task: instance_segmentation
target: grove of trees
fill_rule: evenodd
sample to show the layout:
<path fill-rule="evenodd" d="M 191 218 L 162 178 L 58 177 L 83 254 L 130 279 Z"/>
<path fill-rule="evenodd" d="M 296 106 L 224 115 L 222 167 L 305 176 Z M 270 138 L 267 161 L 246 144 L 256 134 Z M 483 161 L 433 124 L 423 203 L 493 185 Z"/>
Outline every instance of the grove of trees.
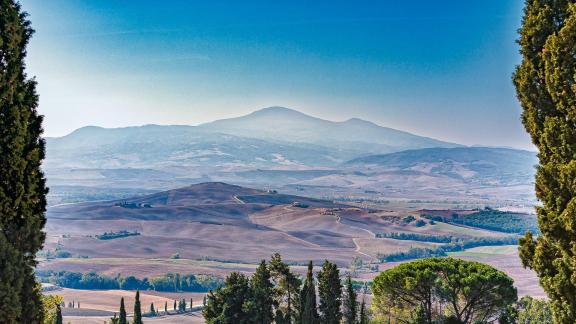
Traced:
<path fill-rule="evenodd" d="M 303 284 L 299 277 L 291 271 L 287 264 L 283 262 L 279 254 L 275 254 L 269 263 L 262 261 L 253 276 L 250 278 L 240 273 L 234 272 L 225 279 L 224 286 L 218 288 L 208 294 L 206 305 L 203 310 L 203 315 L 208 324 L 277 323 L 300 323 L 304 324 L 325 323 L 340 323 L 344 316 L 346 323 L 368 323 L 368 313 L 364 307 L 362 313 L 357 305 L 355 293 L 351 293 L 351 280 L 348 285 L 344 296 L 342 291 L 343 287 L 337 266 L 329 261 L 325 261 L 315 280 L 312 263 L 309 264 L 307 274 Z M 341 305 L 345 302 L 344 309 Z"/>

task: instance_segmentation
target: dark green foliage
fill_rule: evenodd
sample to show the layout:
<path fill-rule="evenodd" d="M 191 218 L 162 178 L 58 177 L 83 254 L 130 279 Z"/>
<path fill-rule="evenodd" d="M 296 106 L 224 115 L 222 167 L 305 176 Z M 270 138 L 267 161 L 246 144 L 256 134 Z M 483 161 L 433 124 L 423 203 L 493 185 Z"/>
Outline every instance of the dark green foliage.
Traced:
<path fill-rule="evenodd" d="M 417 227 L 422 227 L 426 225 L 426 222 L 424 220 L 420 219 L 418 219 L 415 223 L 414 225 Z"/>
<path fill-rule="evenodd" d="M 248 278 L 242 274 L 234 272 L 225 279 L 224 287 L 217 288 L 215 292 L 208 295 L 207 307 L 203 311 L 203 316 L 208 324 L 238 324 L 251 323 L 251 315 L 245 304 L 250 300 L 250 287 Z"/>
<path fill-rule="evenodd" d="M 129 232 L 124 230 L 125 231 L 113 232 L 106 232 L 100 235 L 96 235 L 97 238 L 101 240 L 109 240 L 127 237 L 132 236 L 137 236 L 141 234 L 137 231 L 133 232 Z"/>
<path fill-rule="evenodd" d="M 342 285 L 339 276 L 339 271 L 336 265 L 326 260 L 321 270 L 318 274 L 319 306 L 321 324 L 338 324 L 342 318 L 341 305 Z"/>
<path fill-rule="evenodd" d="M 550 308 L 549 302 L 543 300 L 535 299 L 529 296 L 525 296 L 518 302 L 517 309 L 517 318 L 515 323 L 520 324 L 548 324 L 553 322 L 552 317 L 552 312 Z"/>
<path fill-rule="evenodd" d="M 112 318 L 110 318 L 110 323 L 113 324 L 119 324 L 119 318 L 118 318 L 116 313 L 115 312 Z"/>
<path fill-rule="evenodd" d="M 345 292 L 343 300 L 343 318 L 345 324 L 356 324 L 357 322 L 358 308 L 357 295 L 353 285 L 353 283 L 350 275 L 348 275 L 345 282 Z"/>
<path fill-rule="evenodd" d="M 184 291 L 187 292 L 205 292 L 214 288 L 223 281 L 219 278 L 205 275 L 195 275 L 191 274 L 183 275 L 169 273 L 161 277 L 139 279 L 133 276 L 125 277 L 110 277 L 97 274 L 93 272 L 82 274 L 82 273 L 62 271 L 58 272 L 50 271 L 42 271 L 38 270 L 36 274 L 40 281 L 54 284 L 62 287 L 78 289 L 113 289 L 136 290 L 150 290 L 172 292 Z"/>
<path fill-rule="evenodd" d="M 168 314 L 167 305 L 167 300 L 165 303 L 164 310 L 165 314 Z"/>
<path fill-rule="evenodd" d="M 472 214 L 459 216 L 455 212 L 451 217 L 435 216 L 423 214 L 422 217 L 437 221 L 455 224 L 459 224 L 474 227 L 508 233 L 523 234 L 528 231 L 531 231 L 535 233 L 539 233 L 537 220 L 534 215 L 510 212 L 495 210 L 490 208 L 486 208 Z"/>
<path fill-rule="evenodd" d="M 149 311 L 152 316 L 156 314 L 155 307 L 154 309 L 154 305 L 152 302 L 150 305 L 150 311 Z"/>
<path fill-rule="evenodd" d="M 508 237 L 482 237 L 462 239 L 456 239 L 451 243 L 439 246 L 435 248 L 412 248 L 407 251 L 388 254 L 378 254 L 378 257 L 381 262 L 389 262 L 400 261 L 433 257 L 438 257 L 447 256 L 449 252 L 455 252 L 476 247 L 485 246 L 514 245 L 518 243 L 519 238 L 515 236 Z M 414 238 L 418 238 L 415 235 Z"/>
<path fill-rule="evenodd" d="M 176 311 L 177 311 L 177 304 L 176 300 L 174 300 L 173 305 L 173 310 Z"/>
<path fill-rule="evenodd" d="M 274 287 L 271 281 L 271 275 L 265 261 L 263 259 L 250 280 L 251 296 L 248 306 L 253 319 L 253 323 L 264 324 L 272 323 L 274 316 L 273 310 L 274 298 Z"/>
<path fill-rule="evenodd" d="M 53 323 L 56 324 L 63 324 L 63 320 L 62 316 L 61 307 L 60 305 L 57 305 L 56 310 L 56 314 Z"/>
<path fill-rule="evenodd" d="M 367 308 L 366 307 L 365 300 L 363 297 L 360 307 L 359 320 L 359 324 L 369 324 L 369 317 Z"/>
<path fill-rule="evenodd" d="M 519 42 L 523 60 L 516 70 L 513 78 L 518 98 L 523 109 L 522 122 L 539 151 L 539 163 L 536 176 L 536 193 L 543 206 L 537 209 L 539 227 L 542 234 L 535 240 L 528 234 L 522 242 L 521 255 L 523 264 L 534 269 L 540 278 L 540 282 L 550 299 L 550 304 L 556 323 L 576 323 L 576 264 L 574 260 L 576 256 L 576 223 L 574 219 L 576 212 L 576 198 L 574 186 L 576 182 L 576 91 L 574 85 L 576 81 L 576 4 L 569 0 L 526 1 Z"/>
<path fill-rule="evenodd" d="M 378 238 L 389 238 L 399 240 L 409 240 L 425 242 L 442 243 L 450 243 L 457 240 L 457 238 L 453 236 L 439 235 L 432 235 L 413 233 L 403 233 L 393 232 L 391 233 L 377 233 L 376 236 Z"/>
<path fill-rule="evenodd" d="M 305 280 L 301 291 L 300 302 L 301 302 L 300 309 L 300 323 L 304 324 L 307 323 L 312 324 L 319 323 L 319 318 L 317 310 L 316 299 L 316 292 L 314 279 L 313 274 L 313 264 L 311 260 L 308 266 L 307 275 Z"/>
<path fill-rule="evenodd" d="M 142 324 L 142 318 L 141 307 L 140 298 L 139 300 L 140 295 L 139 290 L 136 291 L 134 307 L 133 324 Z"/>
<path fill-rule="evenodd" d="M 193 298 L 190 298 L 190 308 L 191 312 L 194 306 L 193 305 Z"/>
<path fill-rule="evenodd" d="M 41 138 L 42 130 L 42 117 L 37 114 L 38 97 L 36 93 L 36 82 L 28 78 L 25 72 L 26 47 L 33 33 L 27 14 L 22 11 L 20 5 L 13 0 L 0 0 L 0 180 L 0 301 L 0 311 L 3 323 L 41 323 L 44 317 L 40 291 L 36 283 L 33 270 L 36 265 L 35 256 L 42 247 L 45 237 L 42 231 L 45 223 L 46 196 L 47 190 L 41 164 L 45 154 L 45 141 Z"/>
<path fill-rule="evenodd" d="M 414 216 L 410 215 L 407 216 L 403 218 L 403 222 L 407 224 L 410 223 L 416 219 Z"/>
<path fill-rule="evenodd" d="M 517 293 L 513 285 L 513 280 L 504 273 L 484 264 L 449 258 L 431 258 L 403 264 L 383 272 L 375 278 L 372 288 L 374 297 L 373 304 L 380 316 L 389 317 L 402 321 L 414 320 L 416 315 L 413 311 L 419 307 L 422 308 L 424 323 L 431 323 L 435 321 L 444 321 L 452 317 L 451 321 L 461 323 L 471 323 L 497 320 L 517 299 Z"/>
<path fill-rule="evenodd" d="M 118 323 L 121 324 L 127 324 L 127 320 L 126 316 L 127 316 L 125 308 L 124 298 L 122 296 L 120 303 L 119 315 L 119 319 Z"/>
<path fill-rule="evenodd" d="M 300 287 L 301 283 L 299 279 L 295 274 L 291 272 L 288 265 L 282 261 L 281 256 L 277 253 L 272 256 L 269 264 L 269 268 L 276 287 L 276 299 L 275 304 L 282 311 L 284 320 L 293 321 L 298 321 L 298 315 L 294 309 L 300 304 L 299 300 L 300 294 Z"/>

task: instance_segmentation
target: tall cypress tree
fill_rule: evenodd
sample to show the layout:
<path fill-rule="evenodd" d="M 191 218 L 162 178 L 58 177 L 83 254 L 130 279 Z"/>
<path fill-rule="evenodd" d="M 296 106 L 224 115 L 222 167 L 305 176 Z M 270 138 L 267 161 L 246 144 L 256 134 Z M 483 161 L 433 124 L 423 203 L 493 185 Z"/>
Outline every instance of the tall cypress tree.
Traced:
<path fill-rule="evenodd" d="M 36 253 L 42 248 L 45 236 L 42 230 L 45 223 L 46 196 L 47 192 L 44 176 L 40 168 L 45 153 L 44 140 L 40 137 L 42 133 L 42 117 L 37 114 L 38 97 L 36 93 L 36 82 L 28 78 L 25 72 L 26 47 L 33 33 L 30 22 L 18 3 L 13 0 L 0 0 L 0 180 L 0 270 L 0 307 L 3 323 L 38 323 L 43 321 L 43 316 L 40 292 L 33 273 Z"/>
<path fill-rule="evenodd" d="M 299 300 L 300 288 L 301 283 L 298 277 L 290 271 L 289 266 L 283 262 L 279 253 L 275 253 L 271 258 L 269 268 L 271 275 L 275 282 L 276 286 L 276 295 L 277 299 L 275 302 L 277 307 L 276 322 L 281 321 L 296 321 L 299 317 L 295 311 L 295 308 L 300 304 Z M 278 310 L 283 314 L 283 319 L 279 318 Z"/>
<path fill-rule="evenodd" d="M 351 277 L 349 274 L 346 279 L 345 285 L 346 292 L 344 296 L 343 305 L 344 311 L 343 309 L 344 324 L 357 324 L 357 316 L 358 308 L 357 295 L 354 289 Z"/>
<path fill-rule="evenodd" d="M 63 319 L 61 310 L 61 306 L 59 305 L 57 305 L 56 312 L 56 314 L 54 318 L 54 324 L 63 324 Z"/>
<path fill-rule="evenodd" d="M 363 297 L 360 307 L 359 322 L 359 324 L 368 324 L 369 322 L 369 317 L 367 309 L 366 310 L 365 298 Z"/>
<path fill-rule="evenodd" d="M 311 260 L 308 265 L 307 275 L 302 288 L 300 302 L 301 300 L 300 313 L 300 324 L 313 324 L 318 323 L 318 315 L 316 301 L 316 292 L 314 279 L 313 274 L 313 264 Z"/>
<path fill-rule="evenodd" d="M 119 324 L 127 324 L 126 312 L 125 308 L 124 299 L 125 298 L 121 297 L 119 315 Z"/>
<path fill-rule="evenodd" d="M 142 324 L 142 315 L 141 310 L 140 295 L 139 290 L 137 290 L 135 298 L 134 309 L 133 324 Z"/>
<path fill-rule="evenodd" d="M 539 151 L 539 162 L 535 184 L 537 196 L 542 203 L 542 207 L 537 208 L 539 226 L 541 233 L 536 241 L 529 232 L 520 242 L 520 255 L 524 265 L 535 270 L 540 278 L 540 282 L 550 299 L 555 321 L 559 323 L 576 323 L 576 265 L 574 261 L 576 257 L 576 221 L 576 191 L 574 187 L 576 180 L 576 79 L 576 4 L 570 0 L 526 0 L 519 42 L 523 60 L 514 73 L 513 80 L 516 87 L 517 95 L 523 110 L 522 120 L 525 127 Z"/>
<path fill-rule="evenodd" d="M 274 301 L 273 297 L 274 293 L 274 288 L 271 279 L 271 275 L 266 263 L 263 259 L 251 279 L 250 283 L 251 291 L 250 306 L 253 323 L 264 324 L 268 324 L 272 323 L 274 319 L 273 306 Z"/>
<path fill-rule="evenodd" d="M 336 265 L 326 260 L 323 265 L 322 269 L 318 274 L 319 303 L 320 317 L 321 323 L 326 324 L 339 324 L 342 318 L 341 303 L 342 287 L 339 276 L 339 271 Z"/>

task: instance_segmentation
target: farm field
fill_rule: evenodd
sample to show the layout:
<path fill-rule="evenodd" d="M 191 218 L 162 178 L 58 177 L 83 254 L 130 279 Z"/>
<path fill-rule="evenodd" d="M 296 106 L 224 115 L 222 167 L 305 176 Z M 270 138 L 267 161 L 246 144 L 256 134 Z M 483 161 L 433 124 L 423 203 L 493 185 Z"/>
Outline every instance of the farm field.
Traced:
<path fill-rule="evenodd" d="M 399 263 L 395 262 L 379 263 L 378 256 L 419 249 L 436 249 L 441 243 L 376 237 L 381 233 L 398 233 L 464 239 L 485 238 L 494 239 L 510 237 L 508 233 L 430 220 L 420 217 L 420 211 L 401 205 L 389 204 L 382 208 L 360 208 L 354 205 L 281 194 L 218 183 L 207 183 L 125 200 L 73 204 L 51 207 L 48 212 L 46 253 L 38 267 L 40 271 L 94 273 L 109 277 L 157 278 L 171 273 L 215 276 L 221 278 L 235 271 L 251 274 L 259 261 L 277 252 L 299 274 L 305 274 L 305 264 L 312 259 L 317 266 L 326 259 L 337 263 L 342 272 L 346 272 L 354 258 L 362 261 L 362 266 L 354 272 L 356 280 L 371 280 L 380 272 Z M 520 295 L 544 296 L 535 274 L 522 268 L 514 246 L 476 247 L 448 255 L 488 263 L 507 273 L 514 279 Z M 80 300 L 86 310 L 112 312 L 117 309 L 120 296 L 126 296 L 128 306 L 135 292 L 122 290 L 92 291 L 66 288 L 53 293 L 62 294 L 66 300 Z M 172 293 L 144 291 L 143 309 L 148 309 L 149 303 L 170 304 L 175 299 L 191 297 L 200 303 L 203 293 Z M 200 320 L 197 316 L 174 315 L 163 318 L 147 319 L 146 323 L 196 323 Z M 102 322 L 102 315 L 88 316 L 84 322 L 81 314 L 67 314 L 66 321 L 73 323 Z"/>

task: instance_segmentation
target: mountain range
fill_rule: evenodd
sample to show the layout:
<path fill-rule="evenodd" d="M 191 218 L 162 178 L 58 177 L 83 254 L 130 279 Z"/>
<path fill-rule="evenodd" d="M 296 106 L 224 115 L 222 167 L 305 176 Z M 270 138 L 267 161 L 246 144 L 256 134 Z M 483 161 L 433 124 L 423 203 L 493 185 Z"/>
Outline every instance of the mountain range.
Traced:
<path fill-rule="evenodd" d="M 535 153 L 512 149 L 472 147 L 437 140 L 382 126 L 356 118 L 341 122 L 320 119 L 284 107 L 269 107 L 241 117 L 219 120 L 197 126 L 170 126 L 150 125 L 120 128 L 104 128 L 92 126 L 81 128 L 63 137 L 47 139 L 47 158 L 44 165 L 48 178 L 53 203 L 104 198 L 120 198 L 124 195 L 168 189 L 206 181 L 221 181 L 243 185 L 291 190 L 306 188 L 315 188 L 307 195 L 324 196 L 327 188 L 338 188 L 340 193 L 371 191 L 404 194 L 407 188 L 415 198 L 423 190 L 458 191 L 459 195 L 465 195 L 472 188 L 523 186 L 531 187 L 536 159 Z"/>

